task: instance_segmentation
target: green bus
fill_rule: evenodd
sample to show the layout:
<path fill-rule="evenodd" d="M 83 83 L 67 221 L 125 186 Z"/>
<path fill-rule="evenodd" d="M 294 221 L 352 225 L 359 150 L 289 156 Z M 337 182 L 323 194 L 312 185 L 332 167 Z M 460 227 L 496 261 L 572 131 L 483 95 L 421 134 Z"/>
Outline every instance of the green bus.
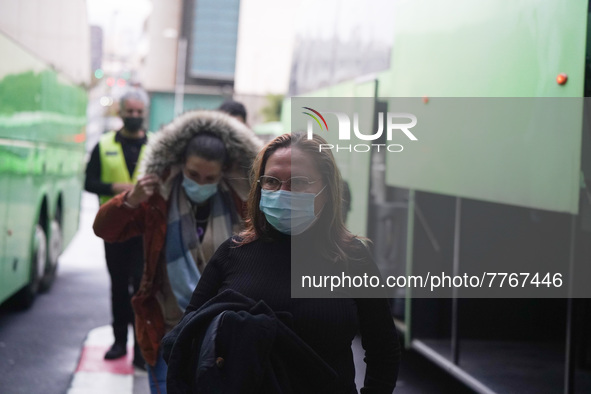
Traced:
<path fill-rule="evenodd" d="M 523 262 L 541 271 L 560 266 L 580 281 L 591 281 L 591 135 L 588 117 L 590 107 L 583 97 L 591 96 L 589 1 L 534 0 L 516 1 L 481 0 L 347 1 L 303 2 L 293 54 L 289 96 L 283 104 L 282 122 L 285 130 L 306 130 L 309 124 L 333 146 L 343 145 L 333 115 L 325 115 L 326 124 L 312 122 L 312 109 L 321 113 L 347 110 L 373 115 L 359 118 L 366 135 L 378 129 L 379 115 L 411 108 L 418 119 L 416 126 L 418 141 L 409 141 L 403 135 L 404 152 L 393 153 L 366 148 L 370 142 L 334 154 L 351 191 L 351 210 L 346 223 L 353 232 L 373 239 L 375 262 L 389 274 L 409 275 L 444 269 L 451 272 L 476 262 L 496 273 Z M 477 392 L 591 393 L 591 304 L 588 297 L 507 298 L 417 297 L 415 289 L 397 289 L 391 311 L 408 349 L 418 352 Z M 493 117 L 483 130 L 442 123 L 427 134 L 430 119 L 444 119 L 448 111 L 459 111 L 463 104 L 466 119 L 481 114 L 484 105 L 502 105 L 505 116 L 511 112 L 510 104 L 531 106 L 528 120 L 518 110 L 511 119 L 523 127 L 507 128 Z M 548 113 L 564 107 L 564 123 L 556 124 Z M 572 271 L 575 263 L 586 272 Z M 388 144 L 383 135 L 376 143 Z"/>
<path fill-rule="evenodd" d="M 89 35 L 84 1 L 62 1 L 58 8 L 52 2 L 38 1 L 19 2 L 15 0 L 0 3 L 0 137 L 0 304 L 9 298 L 20 307 L 29 307 L 38 291 L 49 289 L 56 274 L 58 257 L 77 231 L 80 202 L 84 174 L 86 111 L 87 98 L 86 89 L 89 79 Z"/>

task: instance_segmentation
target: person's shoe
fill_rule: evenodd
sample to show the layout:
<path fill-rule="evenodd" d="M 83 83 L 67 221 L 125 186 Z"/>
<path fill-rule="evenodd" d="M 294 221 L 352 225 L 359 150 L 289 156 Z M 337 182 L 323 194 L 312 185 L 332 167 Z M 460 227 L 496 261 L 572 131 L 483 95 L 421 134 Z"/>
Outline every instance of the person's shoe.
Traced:
<path fill-rule="evenodd" d="M 117 359 L 122 357 L 126 355 L 127 353 L 127 349 L 125 344 L 118 343 L 114 343 L 111 348 L 107 351 L 104 357 L 104 359 L 109 360 Z"/>
<path fill-rule="evenodd" d="M 147 371 L 146 364 L 139 347 L 137 343 L 137 341 L 134 345 L 134 354 L 133 363 L 132 361 L 133 366 L 143 371 Z"/>
<path fill-rule="evenodd" d="M 135 357 L 132 363 L 134 367 L 143 371 L 147 371 L 146 364 L 143 358 L 144 357 L 137 359 L 139 358 Z"/>

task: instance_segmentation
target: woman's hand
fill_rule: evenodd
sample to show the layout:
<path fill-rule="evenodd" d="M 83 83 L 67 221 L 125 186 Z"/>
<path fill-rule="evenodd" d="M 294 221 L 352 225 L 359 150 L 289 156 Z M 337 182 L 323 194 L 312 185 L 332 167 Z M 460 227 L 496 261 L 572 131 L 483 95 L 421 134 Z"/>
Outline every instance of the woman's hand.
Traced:
<path fill-rule="evenodd" d="M 138 207 L 142 203 L 148 200 L 154 193 L 159 183 L 159 177 L 154 174 L 148 174 L 143 177 L 136 183 L 131 191 L 126 197 L 126 203 L 133 207 Z"/>
<path fill-rule="evenodd" d="M 111 188 L 114 196 L 121 193 L 132 189 L 134 185 L 130 183 L 112 183 Z"/>

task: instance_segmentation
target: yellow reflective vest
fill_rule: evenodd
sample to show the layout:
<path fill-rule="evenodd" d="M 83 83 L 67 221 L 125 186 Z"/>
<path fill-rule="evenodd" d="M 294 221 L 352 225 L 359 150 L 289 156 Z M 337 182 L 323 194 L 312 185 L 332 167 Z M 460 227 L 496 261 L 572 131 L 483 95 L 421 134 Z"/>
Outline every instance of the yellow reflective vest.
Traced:
<path fill-rule="evenodd" d="M 146 145 L 144 144 L 141 148 L 136 167 L 133 174 L 130 176 L 123 152 L 121 144 L 115 140 L 116 135 L 116 131 L 111 131 L 102 135 L 99 142 L 99 147 L 101 171 L 101 181 L 108 184 L 117 183 L 131 183 L 135 184 L 137 181 L 140 164 L 143 158 Z M 113 195 L 100 195 L 99 200 L 101 205 L 112 199 Z"/>

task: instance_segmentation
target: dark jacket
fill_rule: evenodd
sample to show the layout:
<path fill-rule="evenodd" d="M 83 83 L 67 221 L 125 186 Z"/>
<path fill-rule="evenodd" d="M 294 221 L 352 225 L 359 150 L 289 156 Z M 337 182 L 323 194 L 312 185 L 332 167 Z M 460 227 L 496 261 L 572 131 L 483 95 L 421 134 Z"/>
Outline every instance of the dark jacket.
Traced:
<path fill-rule="evenodd" d="M 232 290 L 225 290 L 198 309 L 185 315 L 182 320 L 162 341 L 164 357 L 168 364 L 167 389 L 170 394 L 185 393 L 326 393 L 325 385 L 332 383 L 336 376 L 334 371 L 283 322 L 291 316 L 286 314 L 280 318 L 262 301 L 256 302 Z"/>

